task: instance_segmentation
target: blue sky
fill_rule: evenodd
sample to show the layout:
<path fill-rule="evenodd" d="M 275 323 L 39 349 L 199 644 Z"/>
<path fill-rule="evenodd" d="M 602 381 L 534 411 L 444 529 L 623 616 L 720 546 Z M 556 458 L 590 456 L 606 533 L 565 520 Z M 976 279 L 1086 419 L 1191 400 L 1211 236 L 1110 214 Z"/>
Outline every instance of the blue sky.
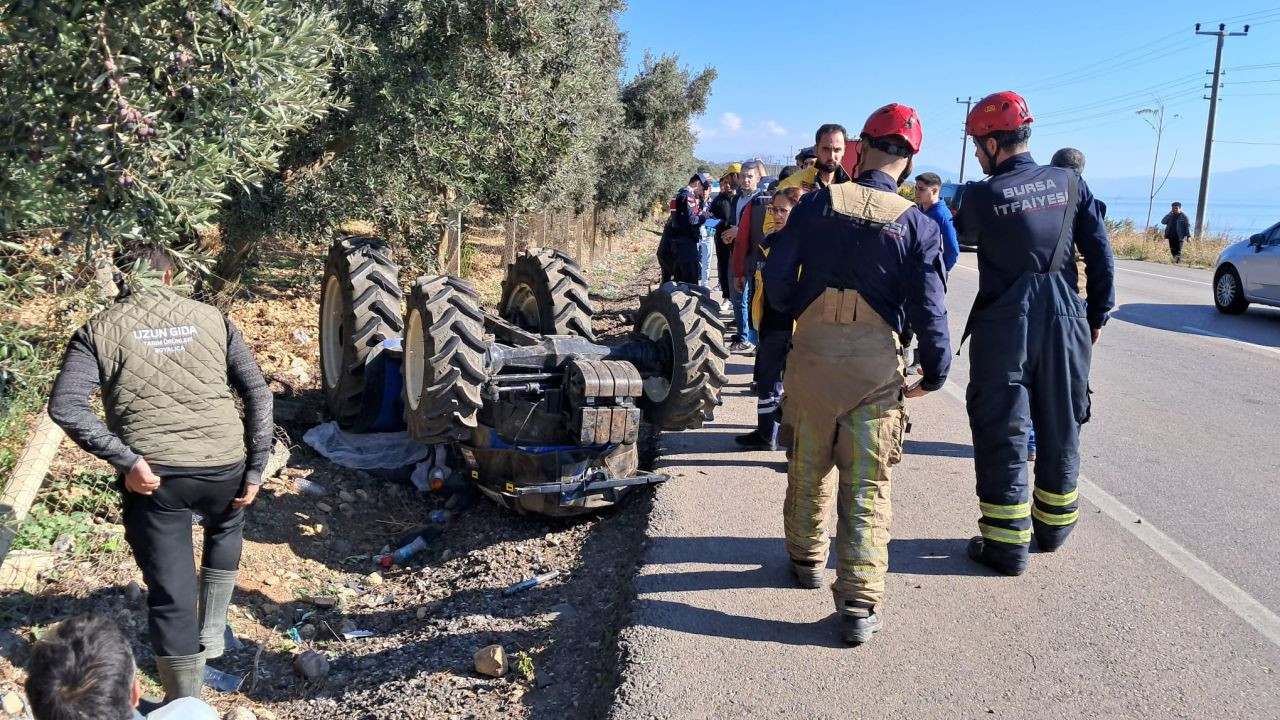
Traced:
<path fill-rule="evenodd" d="M 1150 175 L 1156 135 L 1135 112 L 1163 98 L 1169 115 L 1161 152 L 1161 174 L 1177 150 L 1173 177 L 1198 177 L 1203 153 L 1210 77 L 1216 38 L 1194 35 L 1195 22 L 1209 30 L 1226 21 L 1229 31 L 1252 25 L 1248 37 L 1227 38 L 1213 162 L 1213 172 L 1280 163 L 1280 2 L 1106 2 L 981 4 L 946 2 L 915 3 L 787 2 L 675 3 L 633 0 L 619 22 L 628 37 L 627 60 L 633 73 L 646 52 L 677 55 L 690 68 L 716 67 L 718 74 L 705 116 L 697 119 L 699 157 L 719 161 L 757 155 L 782 157 L 811 142 L 813 129 L 825 122 L 841 122 L 854 133 L 871 110 L 892 100 L 907 103 L 921 112 L 926 141 L 916 163 L 959 170 L 964 107 L 954 99 L 1008 89 L 1023 93 L 1036 117 L 1031 149 L 1041 162 L 1065 144 L 1081 148 L 1088 157 L 1088 177 L 1125 177 Z M 977 179 L 971 144 L 966 150 L 966 179 Z"/>

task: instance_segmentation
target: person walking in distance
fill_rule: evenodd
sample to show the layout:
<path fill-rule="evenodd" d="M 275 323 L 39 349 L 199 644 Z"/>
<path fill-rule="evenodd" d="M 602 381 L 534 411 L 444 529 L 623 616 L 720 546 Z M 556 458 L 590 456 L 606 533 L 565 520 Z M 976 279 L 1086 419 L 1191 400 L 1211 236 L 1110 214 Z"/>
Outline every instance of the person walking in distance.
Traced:
<path fill-rule="evenodd" d="M 969 185 L 956 219 L 958 233 L 978 245 L 979 287 L 965 335 L 970 337 L 970 376 L 966 403 L 972 432 L 980 535 L 969 540 L 969 557 L 1004 574 L 1017 575 L 1026 570 L 1031 537 L 1042 551 L 1051 552 L 1063 546 L 1078 519 L 1079 432 L 1091 413 L 1088 383 L 1092 350 L 1114 304 L 1114 265 L 1106 230 L 1088 187 L 1074 170 L 1037 165 L 1027 150 L 1033 116 L 1024 98 L 1008 90 L 981 99 L 967 116 L 966 131 L 974 140 L 976 157 L 989 179 Z M 1027 433 L 1033 422 L 1037 433 L 1034 491 L 1028 498 Z M 1070 260 L 1073 246 L 1083 253 L 1088 281 L 1085 302 L 1077 295 L 1076 266 Z"/>
<path fill-rule="evenodd" d="M 836 579 L 832 590 L 845 642 L 864 644 L 881 630 L 891 516 L 890 489 L 893 466 L 901 460 L 905 398 L 921 397 L 944 386 L 950 365 L 950 346 L 945 305 L 945 274 L 937 225 L 896 191 L 921 147 L 923 133 L 919 117 L 913 109 L 896 103 L 877 109 L 864 124 L 855 181 L 832 184 L 808 196 L 792 209 L 786 227 L 772 238 L 762 274 L 769 305 L 796 322 L 786 369 L 786 422 L 793 427 L 783 519 L 786 549 L 799 584 L 810 589 L 822 587 L 829 544 L 827 523 L 833 501 L 836 506 Z M 906 387 L 899 336 L 905 316 L 918 331 L 924 378 Z"/>
<path fill-rule="evenodd" d="M 1182 210 L 1181 202 L 1172 202 L 1170 211 L 1162 218 L 1161 223 L 1165 226 L 1164 235 L 1168 243 L 1173 260 L 1176 264 L 1180 264 L 1182 251 L 1184 242 L 1190 238 L 1191 232 L 1189 218 Z"/>
<path fill-rule="evenodd" d="M 121 476 L 124 532 L 148 588 L 149 630 L 166 699 L 199 697 L 206 661 L 222 655 L 226 617 L 240 562 L 245 507 L 255 502 L 270 449 L 273 425 L 272 397 L 258 366 L 238 330 L 218 309 L 180 295 L 170 286 L 178 266 L 172 255 L 158 246 L 140 246 L 131 252 L 138 267 L 163 274 L 163 285 L 126 290 L 113 305 L 92 317 L 69 341 L 49 401 L 49 414 L 82 449 L 111 464 Z M 192 511 L 204 517 L 204 543 L 198 579 L 192 552 Z M 105 423 L 91 408 L 90 395 L 101 388 Z M 237 409 L 233 392 L 244 402 L 244 417 Z"/>

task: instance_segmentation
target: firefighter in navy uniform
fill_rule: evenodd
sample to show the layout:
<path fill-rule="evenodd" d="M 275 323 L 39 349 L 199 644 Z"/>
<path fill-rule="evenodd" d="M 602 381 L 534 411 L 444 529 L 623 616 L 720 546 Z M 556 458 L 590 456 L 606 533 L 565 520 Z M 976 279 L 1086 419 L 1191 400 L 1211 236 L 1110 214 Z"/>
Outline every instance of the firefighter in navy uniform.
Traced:
<path fill-rule="evenodd" d="M 945 278 L 938 227 L 913 204 L 896 193 L 899 182 L 906 177 L 923 138 L 919 118 L 913 109 L 893 103 L 874 112 L 864 125 L 856 181 L 831 185 L 807 196 L 792 210 L 786 227 L 773 237 L 762 274 L 769 304 L 796 321 L 787 367 L 787 422 L 793 427 L 784 512 L 785 545 L 800 586 L 821 588 L 829 544 L 827 521 L 833 501 L 837 509 L 837 578 L 832 587 L 844 641 L 860 645 L 880 630 L 891 516 L 890 483 L 892 468 L 901 458 L 905 397 L 920 397 L 943 386 L 950 367 L 950 346 L 944 302 Z M 905 317 L 918 330 L 924 375 L 918 384 L 906 388 L 899 338 Z"/>
<path fill-rule="evenodd" d="M 1078 518 L 1079 433 L 1090 412 L 1088 381 L 1092 350 L 1114 304 L 1114 264 L 1104 224 L 1088 186 L 1073 169 L 1037 165 L 1026 150 L 1033 118 L 1023 97 L 1008 91 L 987 96 L 971 110 L 965 131 L 975 139 L 976 156 L 989 179 L 968 186 L 956 224 L 960 234 L 979 246 L 979 289 L 968 323 L 971 368 L 967 396 L 980 508 L 979 535 L 969 542 L 972 559 L 1005 574 L 1017 575 L 1025 571 L 1032 535 L 1041 551 L 1052 552 L 1064 543 Z M 1027 431 L 1033 423 L 1037 437 L 1034 492 L 1027 497 Z M 1087 280 L 1085 302 L 1078 297 L 1073 247 L 1084 256 Z"/>

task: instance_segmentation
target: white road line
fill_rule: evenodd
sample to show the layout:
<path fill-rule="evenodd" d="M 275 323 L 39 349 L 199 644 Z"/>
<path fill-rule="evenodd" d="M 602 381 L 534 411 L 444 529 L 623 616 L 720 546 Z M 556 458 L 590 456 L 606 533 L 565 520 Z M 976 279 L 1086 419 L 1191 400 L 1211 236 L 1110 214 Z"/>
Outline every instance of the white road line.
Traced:
<path fill-rule="evenodd" d="M 1196 280 L 1141 271 L 1120 267 L 1115 268 L 1120 271 L 1164 279 L 1168 280 L 1172 280 L 1201 285 L 1206 286 L 1212 286 L 1210 282 Z"/>
<path fill-rule="evenodd" d="M 1266 351 L 1272 353 L 1280 354 L 1280 348 L 1272 347 L 1254 343 L 1230 336 L 1218 333 L 1197 327 L 1184 325 L 1182 329 L 1187 331 L 1205 336 L 1223 339 L 1238 343 L 1248 348 Z"/>
<path fill-rule="evenodd" d="M 1182 574 L 1216 599 L 1275 645 L 1280 648 L 1280 617 L 1202 560 L 1083 475 L 1078 476 L 1078 486 L 1087 499 L 1164 559 Z M 942 388 L 951 396 L 964 404 L 965 400 L 964 392 L 954 383 L 949 383 Z"/>

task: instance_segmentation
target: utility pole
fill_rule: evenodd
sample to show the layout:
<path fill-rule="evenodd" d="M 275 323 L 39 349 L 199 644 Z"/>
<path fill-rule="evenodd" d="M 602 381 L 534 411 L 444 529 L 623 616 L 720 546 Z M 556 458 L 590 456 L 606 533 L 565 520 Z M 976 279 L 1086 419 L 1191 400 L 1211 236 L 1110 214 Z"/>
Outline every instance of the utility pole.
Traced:
<path fill-rule="evenodd" d="M 965 164 L 967 153 L 967 135 L 966 128 L 962 126 L 962 151 L 960 169 L 960 174 L 958 182 L 964 184 L 964 174 Z M 965 115 L 966 123 L 974 99 L 971 96 L 963 100 L 956 98 L 956 103 L 966 105 Z"/>
<path fill-rule="evenodd" d="M 1249 30 L 1249 25 L 1244 26 L 1243 32 L 1225 32 L 1225 24 L 1219 24 L 1217 31 L 1201 31 L 1199 22 L 1194 28 L 1197 35 L 1208 35 L 1217 37 L 1215 60 L 1212 85 L 1207 87 L 1211 88 L 1211 94 L 1207 98 L 1210 102 L 1202 167 L 1197 206 L 1197 214 L 1194 233 L 1197 239 L 1201 237 L 1207 213 L 1207 197 L 1211 159 L 1219 89 L 1224 41 L 1227 37 L 1246 36 Z"/>

